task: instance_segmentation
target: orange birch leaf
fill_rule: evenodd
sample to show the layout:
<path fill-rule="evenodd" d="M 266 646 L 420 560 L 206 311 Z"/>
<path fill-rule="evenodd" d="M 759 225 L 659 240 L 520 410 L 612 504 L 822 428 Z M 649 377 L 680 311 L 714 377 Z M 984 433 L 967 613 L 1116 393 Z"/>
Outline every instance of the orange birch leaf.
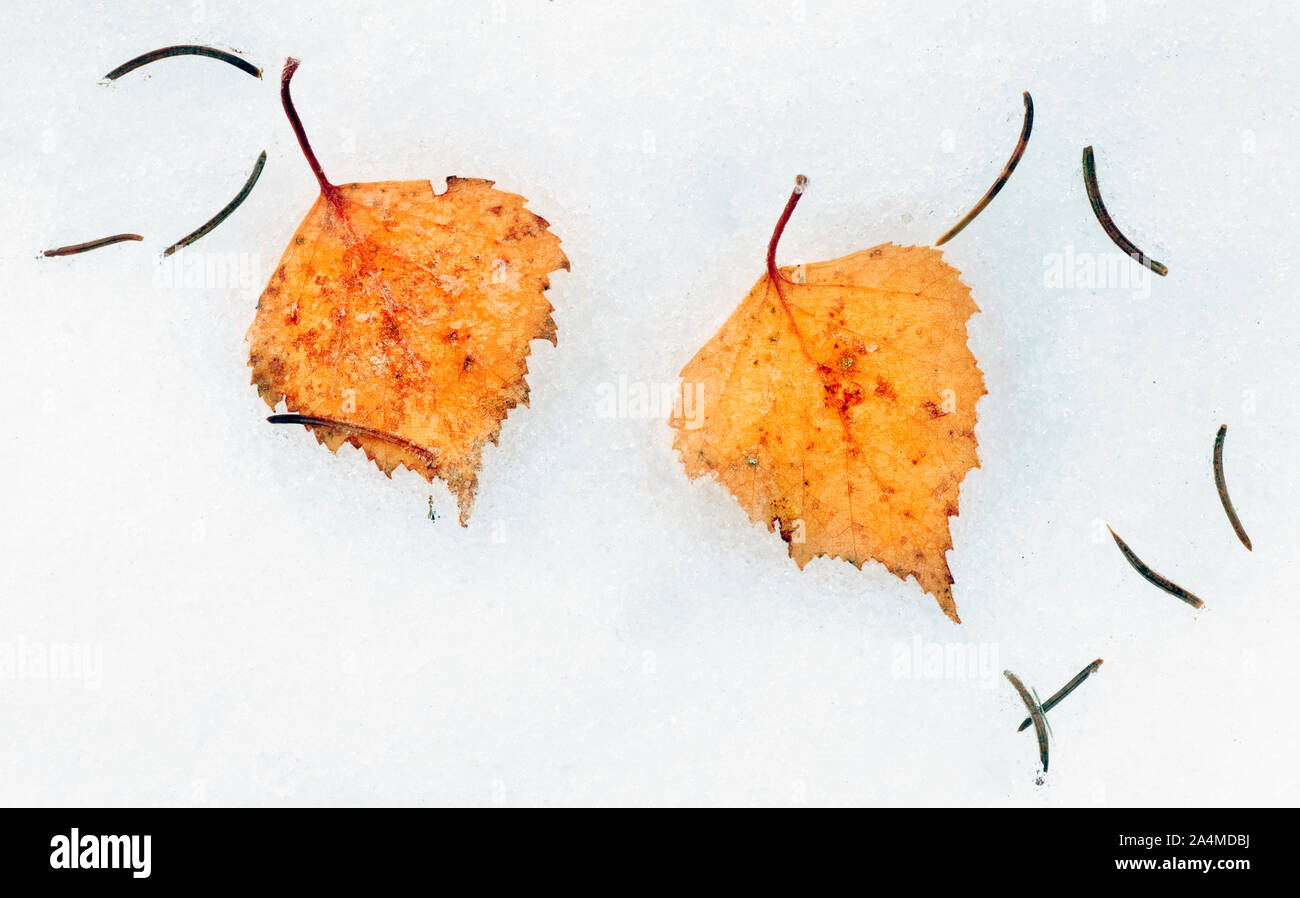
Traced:
<path fill-rule="evenodd" d="M 321 194 L 297 230 L 262 295 L 248 337 L 253 384 L 272 409 L 283 400 L 292 415 L 272 417 L 273 421 L 304 424 L 332 451 L 346 441 L 359 448 L 388 475 L 401 464 L 430 481 L 441 478 L 456 496 L 463 526 L 471 512 L 484 445 L 496 442 L 508 410 L 528 400 L 527 361 L 532 339 L 557 340 L 552 307 L 544 296 L 550 272 L 569 265 L 546 221 L 524 208 L 524 198 L 494 189 L 492 181 L 449 177 L 440 195 L 427 180 L 334 185 L 325 178 L 291 102 L 288 85 L 298 63 L 290 59 L 282 76 L 282 101 L 302 148 L 321 185 Z"/>
<path fill-rule="evenodd" d="M 948 518 L 957 514 L 960 482 L 977 463 L 976 404 L 985 391 L 982 373 L 967 345 L 966 321 L 978 310 L 960 276 L 935 248 L 884 244 L 829 261 L 778 269 L 774 260 L 778 239 L 807 181 L 801 177 L 769 245 L 768 269 L 722 327 L 682 370 L 681 393 L 670 424 L 676 429 L 674 442 L 690 478 L 712 475 L 729 490 L 752 520 L 781 535 L 799 567 L 821 555 L 845 559 L 858 567 L 875 559 L 903 580 L 912 575 L 952 620 L 959 622 L 945 553 L 952 547 Z"/>

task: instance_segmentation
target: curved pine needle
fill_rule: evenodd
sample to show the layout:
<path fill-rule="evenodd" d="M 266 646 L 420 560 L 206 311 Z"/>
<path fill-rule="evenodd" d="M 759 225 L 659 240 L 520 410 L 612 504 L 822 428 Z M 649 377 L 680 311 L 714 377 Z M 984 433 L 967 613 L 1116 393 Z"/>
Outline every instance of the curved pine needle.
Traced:
<path fill-rule="evenodd" d="M 936 242 L 935 247 L 943 245 L 957 235 L 978 216 L 1000 191 L 1009 179 L 1024 153 L 1032 131 L 1033 119 L 1033 103 L 1029 92 L 1025 91 L 1023 95 L 1025 111 L 1021 134 L 1010 158 L 993 184 L 979 202 L 954 226 Z"/>
<path fill-rule="evenodd" d="M 162 256 L 169 256 L 179 249 L 193 243 L 207 234 L 217 227 L 241 205 L 251 192 L 258 180 L 265 164 L 267 157 L 267 153 L 262 151 L 248 179 L 237 195 L 213 217 L 203 225 L 163 251 Z"/>
<path fill-rule="evenodd" d="M 43 251 L 43 257 L 53 257 L 73 255 L 121 242 L 130 241 L 142 241 L 144 237 L 136 234 L 122 233 L 79 244 L 65 246 Z"/>
<path fill-rule="evenodd" d="M 161 59 L 184 55 L 197 55 L 221 60 L 257 78 L 261 78 L 262 70 L 236 55 L 216 48 L 198 45 L 175 45 L 148 52 L 134 58 L 112 70 L 105 77 L 105 81 L 113 81 L 138 68 Z"/>
<path fill-rule="evenodd" d="M 1104 660 L 1099 658 L 1091 663 L 1046 701 L 1040 704 L 1044 715 L 1058 704 L 1101 666 Z M 1017 732 L 1025 731 L 1032 723 L 1032 718 L 1026 718 L 1018 727 Z"/>
<path fill-rule="evenodd" d="M 1241 523 L 1229 496 L 1224 475 L 1222 458 L 1223 446 L 1226 435 L 1226 425 L 1222 425 L 1217 434 L 1214 447 L 1213 458 L 1213 468 L 1216 486 L 1222 504 L 1232 526 L 1238 538 L 1247 549 L 1253 551 L 1252 544 Z"/>
<path fill-rule="evenodd" d="M 1029 712 L 1036 731 L 1041 761 L 1044 774 L 1048 769 L 1048 738 L 1045 719 L 1043 715 L 1043 707 L 1039 705 L 1017 676 L 1008 670 L 1004 670 L 1004 675 L 1017 691 Z"/>
<path fill-rule="evenodd" d="M 1168 270 L 1166 266 L 1148 257 L 1121 232 L 1112 220 L 1101 199 L 1096 177 L 1094 156 L 1092 146 L 1086 146 L 1083 151 L 1082 161 L 1084 181 L 1089 200 L 1095 215 L 1105 232 L 1115 244 L 1136 261 L 1160 276 L 1167 276 Z"/>
<path fill-rule="evenodd" d="M 1146 580 L 1161 589 L 1175 596 L 1193 607 L 1198 609 L 1204 606 L 1203 600 L 1164 577 L 1160 575 L 1147 566 L 1113 530 L 1107 527 L 1124 557 L 1137 572 Z"/>
<path fill-rule="evenodd" d="M 329 428 L 390 443 L 423 458 L 430 470 L 437 470 L 439 466 L 438 458 L 435 453 L 406 439 L 391 433 L 335 419 L 294 413 L 269 415 L 266 420 L 274 424 L 295 424 L 311 427 Z"/>

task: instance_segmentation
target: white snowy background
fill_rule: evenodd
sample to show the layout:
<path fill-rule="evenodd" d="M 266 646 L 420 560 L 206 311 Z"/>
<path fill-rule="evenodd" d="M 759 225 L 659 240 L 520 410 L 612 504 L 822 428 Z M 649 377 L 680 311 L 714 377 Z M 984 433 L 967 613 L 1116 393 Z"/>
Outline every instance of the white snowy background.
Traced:
<path fill-rule="evenodd" d="M 0 470 L 0 803 L 74 805 L 607 805 L 1213 805 L 1296 803 L 1297 474 L 1300 313 L 1296 289 L 1298 18 L 1294 6 L 1185 3 L 623 3 L 526 0 L 494 3 L 185 3 L 11 4 L 6 13 L 0 239 Z M 661 409 L 602 415 L 601 395 L 668 385 L 761 275 L 766 242 L 797 172 L 812 180 L 780 248 L 783 261 L 825 259 L 883 242 L 931 244 L 982 195 L 1007 158 L 1022 124 L 1022 90 L 1032 91 L 1038 117 L 1027 154 L 1001 196 L 945 250 L 980 304 L 969 341 L 988 379 L 977 428 L 982 466 L 965 479 L 950 558 L 963 625 L 952 625 L 912 581 L 822 558 L 801 572 L 719 485 L 686 480 Z M 389 482 L 353 448 L 332 456 L 302 429 L 270 426 L 248 375 L 245 336 L 261 288 L 318 190 L 277 102 L 278 73 L 286 55 L 302 57 L 294 97 L 326 171 L 337 181 L 489 176 L 551 222 L 573 265 L 552 279 L 560 346 L 534 343 L 531 408 L 514 410 L 485 459 L 471 526 L 459 528 L 450 494 L 405 472 Z M 1171 273 L 1138 287 L 1049 285 L 1052 258 L 1117 252 L 1091 215 L 1080 173 L 1080 149 L 1094 144 L 1102 193 L 1120 227 Z M 1024 708 L 1000 672 L 1009 667 L 1046 696 L 1098 655 L 1102 670 L 1054 712 L 1051 771 L 1039 786 L 1033 733 L 1015 733 Z M 168 59 L 101 86 L 106 71 L 147 49 L 190 41 L 234 48 L 267 71 L 260 81 L 212 59 Z M 169 267 L 158 253 L 225 205 L 265 148 L 270 161 L 250 199 L 223 225 Z M 1115 550 L 1106 521 L 1150 564 L 1208 601 L 1199 613 L 1142 581 Z M 1256 550 L 1238 544 L 1220 507 L 1209 468 L 1215 430 L 1227 423 L 1227 481 Z M 40 250 L 125 230 L 147 238 L 69 259 L 37 259 Z M 85 665 L 44 671 L 36 659 L 74 649 Z"/>

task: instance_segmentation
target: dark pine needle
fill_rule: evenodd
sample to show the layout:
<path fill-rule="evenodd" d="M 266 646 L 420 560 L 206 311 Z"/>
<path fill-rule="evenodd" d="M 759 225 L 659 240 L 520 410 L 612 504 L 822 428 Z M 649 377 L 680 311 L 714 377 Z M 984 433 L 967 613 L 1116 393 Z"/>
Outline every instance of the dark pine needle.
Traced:
<path fill-rule="evenodd" d="M 145 53 L 130 60 L 114 69 L 105 76 L 105 80 L 113 81 L 143 66 L 162 59 L 185 55 L 201 56 L 221 60 L 257 78 L 261 78 L 262 70 L 236 55 L 216 48 L 199 45 L 176 45 L 162 48 Z"/>
<path fill-rule="evenodd" d="M 1008 670 L 1004 670 L 1004 676 L 1009 680 L 1020 696 L 1030 714 L 1032 722 L 1035 727 L 1040 754 L 1040 758 L 1044 774 L 1048 769 L 1048 737 L 1045 718 L 1043 714 L 1043 709 L 1016 675 Z"/>
<path fill-rule="evenodd" d="M 982 198 L 965 216 L 936 242 L 935 246 L 941 246 L 956 236 L 981 213 L 1000 191 L 1007 182 L 1018 164 L 1026 149 L 1032 130 L 1034 114 L 1033 102 L 1029 92 L 1025 91 L 1023 95 L 1025 110 L 1021 134 L 1010 158 L 993 184 Z"/>
<path fill-rule="evenodd" d="M 143 236 L 135 234 L 123 233 L 94 240 L 83 243 L 65 246 L 43 251 L 44 257 L 53 257 L 74 255 L 125 241 L 143 241 Z"/>
<path fill-rule="evenodd" d="M 323 417 L 293 413 L 269 415 L 266 420 L 274 424 L 292 424 L 333 429 L 357 437 L 367 437 L 389 443 L 423 458 L 430 470 L 437 470 L 439 466 L 437 455 L 431 450 L 395 434 L 345 421 Z"/>
<path fill-rule="evenodd" d="M 267 156 L 266 152 L 262 151 L 247 181 L 236 196 L 212 218 L 200 227 L 163 251 L 163 256 L 169 256 L 179 249 L 195 242 L 210 232 L 222 223 L 241 205 L 251 192 L 258 180 L 266 162 Z"/>
<path fill-rule="evenodd" d="M 1166 266 L 1148 257 L 1121 232 L 1111 218 L 1101 198 L 1096 176 L 1095 163 L 1092 146 L 1084 147 L 1082 160 L 1084 181 L 1089 200 L 1095 215 L 1105 232 L 1116 245 L 1134 260 L 1161 276 L 1167 276 L 1168 270 Z"/>
<path fill-rule="evenodd" d="M 1216 436 L 1213 454 L 1213 469 L 1216 486 L 1222 505 L 1237 536 L 1243 545 L 1249 550 L 1253 551 L 1252 544 L 1238 516 L 1228 493 L 1223 470 L 1223 448 L 1227 426 L 1222 424 Z"/>
<path fill-rule="evenodd" d="M 1108 526 L 1112 537 L 1127 561 L 1146 580 L 1161 589 L 1177 597 L 1193 607 L 1198 609 L 1204 606 L 1203 600 L 1164 577 L 1149 568 L 1117 534 Z"/>

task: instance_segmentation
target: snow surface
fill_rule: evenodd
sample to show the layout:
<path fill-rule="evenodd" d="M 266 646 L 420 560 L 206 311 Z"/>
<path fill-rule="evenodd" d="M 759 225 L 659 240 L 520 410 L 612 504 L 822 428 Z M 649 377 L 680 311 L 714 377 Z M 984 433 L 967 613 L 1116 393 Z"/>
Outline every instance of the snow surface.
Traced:
<path fill-rule="evenodd" d="M 1298 390 L 1296 8 L 1284 3 L 1232 10 L 1206 3 L 807 3 L 397 2 L 360 12 L 353 3 L 117 3 L 73 13 L 37 3 L 11 4 L 3 76 L 2 369 L 3 564 L 0 568 L 0 804 L 927 804 L 1022 805 L 1295 804 L 1300 797 L 1293 757 L 1300 727 L 1290 694 L 1296 643 Z M 984 193 L 1015 143 L 1026 88 L 1037 105 L 1029 152 L 1000 197 L 945 250 L 984 310 L 970 321 L 970 343 L 988 379 L 977 430 L 983 467 L 965 478 L 950 558 L 963 625 L 952 625 L 913 582 L 823 558 L 801 572 L 719 486 L 684 477 L 661 408 L 608 417 L 601 397 L 670 383 L 761 274 L 766 242 L 797 172 L 811 183 L 780 247 L 783 262 L 829 258 L 882 242 L 932 243 Z M 405 472 L 390 482 L 351 448 L 333 457 L 300 428 L 272 427 L 248 377 L 245 333 L 263 283 L 317 191 L 277 102 L 278 72 L 287 54 L 302 57 L 294 97 L 326 170 L 336 181 L 481 176 L 524 195 L 562 238 L 573 269 L 552 279 L 560 346 L 534 343 L 531 408 L 515 410 L 486 459 L 471 527 L 459 528 L 450 494 Z M 1094 144 L 1102 194 L 1120 227 L 1171 274 L 1124 287 L 1049 286 L 1052 259 L 1115 254 L 1088 207 L 1078 160 Z M 1014 732 L 1024 708 L 1000 672 L 1010 667 L 1045 697 L 1096 656 L 1105 666 L 1053 713 L 1052 772 L 1036 787 L 1033 734 Z M 267 71 L 261 82 L 209 58 L 167 59 L 102 87 L 102 74 L 146 49 L 188 41 L 234 47 Z M 270 155 L 260 185 L 227 223 L 168 266 L 157 255 L 234 195 L 262 148 Z M 1114 549 L 1106 521 L 1151 565 L 1207 599 L 1200 614 L 1142 582 Z M 1212 438 L 1225 422 L 1227 481 L 1256 550 L 1237 544 L 1210 480 Z M 147 239 L 67 259 L 36 259 L 39 250 L 125 230 Z M 947 648 L 977 663 L 913 667 Z M 42 673 L 37 660 L 61 652 L 81 665 Z"/>

